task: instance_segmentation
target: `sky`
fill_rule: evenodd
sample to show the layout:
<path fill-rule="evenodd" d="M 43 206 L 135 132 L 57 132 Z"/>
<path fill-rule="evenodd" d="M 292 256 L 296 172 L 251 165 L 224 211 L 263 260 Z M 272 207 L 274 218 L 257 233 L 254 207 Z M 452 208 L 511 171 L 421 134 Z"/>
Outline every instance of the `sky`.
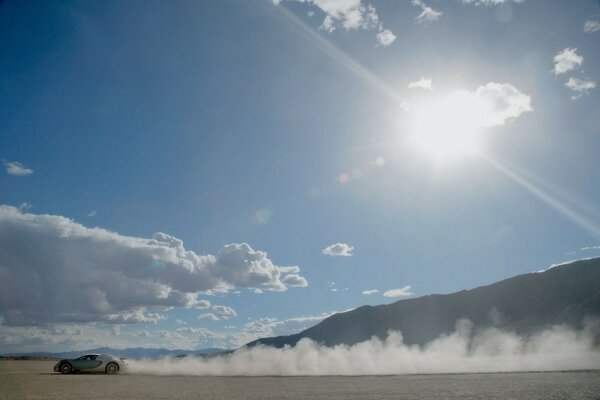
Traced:
<path fill-rule="evenodd" d="M 332 314 L 365 305 L 385 304 L 408 298 L 472 288 L 570 260 L 600 256 L 600 119 L 597 83 L 600 79 L 600 1 L 428 0 L 76 1 L 8 1 L 0 2 L 0 348 L 2 352 L 61 351 L 98 347 L 235 348 L 256 338 L 299 332 Z"/>

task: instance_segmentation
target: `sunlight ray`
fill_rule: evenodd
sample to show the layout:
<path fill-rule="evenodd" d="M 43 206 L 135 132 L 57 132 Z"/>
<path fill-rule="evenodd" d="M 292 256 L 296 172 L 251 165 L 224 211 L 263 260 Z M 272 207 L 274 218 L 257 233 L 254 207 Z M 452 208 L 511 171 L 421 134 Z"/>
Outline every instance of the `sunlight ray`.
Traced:
<path fill-rule="evenodd" d="M 294 31 L 316 47 L 320 51 L 334 61 L 345 68 L 377 90 L 398 104 L 400 108 L 406 111 L 408 107 L 407 103 L 402 96 L 387 83 L 375 74 L 324 38 L 312 28 L 285 7 L 280 5 L 276 7 L 280 16 L 293 24 L 293 26 L 285 25 Z"/>
<path fill-rule="evenodd" d="M 589 221 L 589 219 L 562 202 L 538 186 L 510 167 L 489 155 L 490 154 L 479 153 L 483 159 L 513 181 L 530 192 L 548 205 L 558 211 L 564 216 L 580 227 L 592 234 L 596 237 L 600 238 L 600 227 Z"/>

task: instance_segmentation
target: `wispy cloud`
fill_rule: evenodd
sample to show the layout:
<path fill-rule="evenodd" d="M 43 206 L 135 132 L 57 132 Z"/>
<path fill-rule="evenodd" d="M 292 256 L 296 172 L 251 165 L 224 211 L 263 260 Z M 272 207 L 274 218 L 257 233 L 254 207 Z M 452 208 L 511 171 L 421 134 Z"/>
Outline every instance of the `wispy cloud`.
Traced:
<path fill-rule="evenodd" d="M 575 69 L 583 64 L 584 58 L 576 53 L 577 48 L 566 48 L 556 55 L 555 55 L 553 59 L 555 64 L 554 67 L 554 73 L 557 75 L 565 73 Z"/>
<path fill-rule="evenodd" d="M 371 290 L 366 290 L 362 291 L 362 294 L 365 295 L 371 295 L 379 293 L 379 290 L 377 289 L 369 289 Z"/>
<path fill-rule="evenodd" d="M 384 297 L 403 297 L 410 296 L 414 294 L 410 291 L 411 287 L 412 286 L 408 285 L 401 288 L 393 289 L 385 291 L 383 294 Z"/>
<path fill-rule="evenodd" d="M 355 248 L 345 243 L 337 243 L 327 247 L 322 250 L 322 254 L 330 256 L 353 256 L 352 252 Z"/>
<path fill-rule="evenodd" d="M 437 21 L 441 16 L 443 12 L 436 10 L 429 6 L 422 0 L 412 0 L 412 4 L 421 8 L 421 13 L 414 19 L 419 23 L 425 23 Z"/>
<path fill-rule="evenodd" d="M 380 31 L 376 36 L 377 40 L 377 41 L 380 45 L 385 47 L 390 45 L 391 44 L 396 40 L 396 36 L 391 30 L 387 29 Z"/>
<path fill-rule="evenodd" d="M 91 211 L 86 215 L 89 217 L 93 217 L 97 215 L 97 210 L 93 210 Z"/>
<path fill-rule="evenodd" d="M 596 86 L 596 82 L 588 79 L 581 79 L 570 77 L 568 81 L 564 85 L 577 93 L 571 97 L 574 100 L 579 99 L 583 94 L 588 94 L 590 90 L 594 89 Z"/>
<path fill-rule="evenodd" d="M 416 89 L 433 90 L 433 85 L 432 80 L 431 78 L 421 77 L 419 80 L 412 82 L 409 83 L 408 86 L 409 89 Z"/>
<path fill-rule="evenodd" d="M 11 162 L 5 161 L 3 162 L 6 168 L 6 172 L 10 175 L 17 176 L 24 176 L 31 175 L 34 171 L 21 163 L 16 161 Z"/>
<path fill-rule="evenodd" d="M 583 30 L 587 33 L 592 33 L 597 31 L 600 30 L 600 21 L 594 20 L 588 20 L 586 21 L 585 21 Z"/>
<path fill-rule="evenodd" d="M 237 334 L 236 339 L 237 346 L 243 345 L 253 340 L 261 338 L 268 337 L 293 334 L 304 330 L 315 325 L 335 313 L 335 311 L 323 313 L 318 315 L 297 317 L 285 319 L 281 319 L 270 317 L 259 318 L 243 325 L 241 332 Z"/>

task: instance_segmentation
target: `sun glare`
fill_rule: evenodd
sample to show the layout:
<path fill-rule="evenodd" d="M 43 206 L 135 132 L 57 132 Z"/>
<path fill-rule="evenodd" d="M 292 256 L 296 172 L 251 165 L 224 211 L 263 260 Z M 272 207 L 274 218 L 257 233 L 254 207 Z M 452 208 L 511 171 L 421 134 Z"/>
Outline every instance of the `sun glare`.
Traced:
<path fill-rule="evenodd" d="M 439 161 L 461 158 L 475 154 L 481 145 L 481 129 L 486 125 L 485 120 L 487 113 L 488 104 L 480 98 L 469 92 L 460 91 L 441 98 L 435 99 L 422 104 L 411 111 L 412 116 L 408 128 L 410 145 L 419 152 Z"/>

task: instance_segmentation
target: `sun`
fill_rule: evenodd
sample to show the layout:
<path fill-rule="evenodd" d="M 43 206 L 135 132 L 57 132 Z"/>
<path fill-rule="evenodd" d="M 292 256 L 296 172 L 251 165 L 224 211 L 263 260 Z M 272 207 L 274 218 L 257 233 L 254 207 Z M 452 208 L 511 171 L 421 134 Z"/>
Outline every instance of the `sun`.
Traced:
<path fill-rule="evenodd" d="M 482 136 L 481 131 L 486 125 L 485 119 L 488 114 L 488 104 L 479 97 L 470 92 L 464 91 L 459 91 L 440 97 L 431 99 L 416 106 L 410 112 L 408 134 L 409 143 L 416 151 L 437 161 L 443 161 L 461 159 L 476 154 L 480 148 Z"/>

